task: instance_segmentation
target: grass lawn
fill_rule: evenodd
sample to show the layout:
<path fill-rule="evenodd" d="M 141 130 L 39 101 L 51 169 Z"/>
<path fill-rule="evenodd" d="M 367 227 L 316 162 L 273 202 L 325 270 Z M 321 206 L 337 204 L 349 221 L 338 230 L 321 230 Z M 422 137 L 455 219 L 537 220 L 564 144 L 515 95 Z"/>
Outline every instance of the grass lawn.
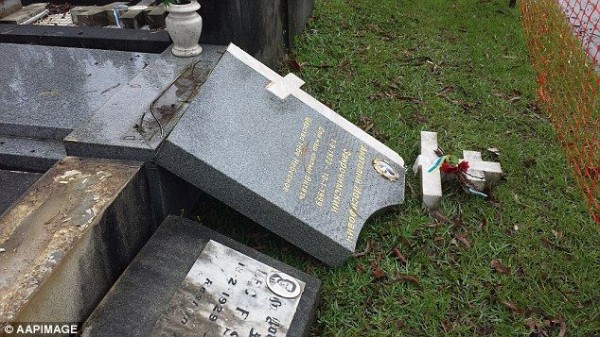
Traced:
<path fill-rule="evenodd" d="M 566 328 L 566 336 L 600 336 L 600 227 L 592 222 L 545 114 L 536 108 L 535 77 L 528 60 L 518 9 L 509 9 L 507 0 L 415 0 L 317 0 L 315 12 L 305 33 L 296 40 L 296 56 L 282 72 L 293 71 L 307 82 L 304 89 L 351 121 L 363 127 L 401 155 L 410 166 L 419 153 L 419 131 L 437 131 L 440 144 L 446 152 L 461 154 L 463 149 L 484 151 L 490 147 L 496 147 L 507 178 L 493 189 L 492 202 L 464 193 L 460 188 L 447 184 L 440 213 L 435 218 L 423 211 L 419 199 L 420 184 L 411 171 L 407 172 L 406 202 L 396 210 L 368 223 L 360 235 L 358 251 L 363 251 L 370 241 L 372 249 L 363 257 L 353 258 L 338 269 L 329 268 L 217 202 L 201 205 L 202 221 L 253 247 L 322 279 L 323 285 L 313 336 L 514 336 L 544 336 L 545 331 L 556 337 Z"/>

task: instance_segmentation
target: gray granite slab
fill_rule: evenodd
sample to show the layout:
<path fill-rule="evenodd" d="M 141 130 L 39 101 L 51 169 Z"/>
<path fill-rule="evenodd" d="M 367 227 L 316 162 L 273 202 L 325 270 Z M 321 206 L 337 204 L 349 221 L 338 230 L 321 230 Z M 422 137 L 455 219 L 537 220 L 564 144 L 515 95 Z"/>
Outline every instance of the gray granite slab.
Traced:
<path fill-rule="evenodd" d="M 149 238 L 157 226 L 151 207 L 146 178 L 141 169 L 142 164 L 138 162 L 67 157 L 61 160 L 32 185 L 15 204 L 0 216 L 0 247 L 4 249 L 0 256 L 0 331 L 4 331 L 5 324 L 17 322 L 81 322 L 85 320 Z"/>
<path fill-rule="evenodd" d="M 3 79 L 0 83 L 0 101 L 4 104 L 0 105 L 0 135 L 45 139 L 61 140 L 74 128 L 89 118 L 113 95 L 119 87 L 127 85 L 141 70 L 154 62 L 160 55 L 127 52 L 46 46 L 7 44 L 0 44 L 0 54 L 2 58 L 0 69 Z"/>
<path fill-rule="evenodd" d="M 156 158 L 157 163 L 225 203 L 326 263 L 337 266 L 354 252 L 358 236 L 365 222 L 377 211 L 402 203 L 404 196 L 404 162 L 399 155 L 322 104 L 299 88 L 304 82 L 291 74 L 283 78 L 235 46 L 231 44 L 194 100 L 162 146 Z"/>
<path fill-rule="evenodd" d="M 22 193 L 23 193 L 43 174 L 28 172 L 18 171 L 0 170 L 0 211 L 0 215 L 9 208 L 12 204 L 18 200 Z"/>
<path fill-rule="evenodd" d="M 128 83 L 116 89 L 114 94 L 103 106 L 99 108 L 89 120 L 83 123 L 64 139 L 68 155 L 84 157 L 119 158 L 147 161 L 155 156 L 155 150 L 172 129 L 188 106 L 188 102 L 196 95 L 200 87 L 224 51 L 224 46 L 203 45 L 203 54 L 192 58 L 178 58 L 173 56 L 169 49 L 161 54 L 159 58 Z"/>
<path fill-rule="evenodd" d="M 59 160 L 66 156 L 66 152 L 62 143 L 58 141 L 46 140 L 40 140 L 16 137 L 8 137 L 0 136 L 0 168 L 8 168 L 22 170 L 26 170 L 43 171 L 47 170 Z"/>
<path fill-rule="evenodd" d="M 81 335 L 88 336 L 248 336 L 256 332 L 262 336 L 306 336 L 314 316 L 320 283 L 317 279 L 208 229 L 195 222 L 170 215 L 162 224 L 84 324 Z M 285 289 L 275 287 L 279 284 L 286 285 Z"/>

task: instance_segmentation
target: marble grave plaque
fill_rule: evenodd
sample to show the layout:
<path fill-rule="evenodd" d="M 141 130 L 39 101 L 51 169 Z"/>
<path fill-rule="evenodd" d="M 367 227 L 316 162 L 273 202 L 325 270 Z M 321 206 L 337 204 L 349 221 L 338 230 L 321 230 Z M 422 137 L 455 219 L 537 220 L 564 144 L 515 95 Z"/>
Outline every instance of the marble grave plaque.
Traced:
<path fill-rule="evenodd" d="M 207 244 L 168 305 L 165 312 L 154 327 L 152 336 L 196 335 L 201 336 L 267 336 L 286 335 L 299 302 L 305 283 L 219 243 L 211 240 Z"/>
<path fill-rule="evenodd" d="M 314 318 L 320 282 L 315 278 L 245 246 L 190 220 L 175 216 L 168 216 L 82 327 L 82 336 L 191 336 L 210 337 L 214 336 L 265 337 L 295 337 L 306 336 Z"/>
<path fill-rule="evenodd" d="M 377 211 L 403 203 L 405 170 L 403 159 L 395 152 L 300 89 L 304 82 L 293 74 L 282 77 L 232 44 L 223 55 L 182 117 L 162 146 L 156 158 L 158 164 L 220 200 L 329 265 L 338 266 L 354 252 L 359 233 L 367 220 Z"/>

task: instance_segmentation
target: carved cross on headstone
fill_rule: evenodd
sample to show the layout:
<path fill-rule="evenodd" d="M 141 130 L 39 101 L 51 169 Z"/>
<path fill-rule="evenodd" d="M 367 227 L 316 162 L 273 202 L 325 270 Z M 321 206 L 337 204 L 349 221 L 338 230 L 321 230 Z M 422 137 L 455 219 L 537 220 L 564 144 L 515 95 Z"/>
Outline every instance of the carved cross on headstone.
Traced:
<path fill-rule="evenodd" d="M 266 89 L 281 99 L 285 99 L 294 91 L 299 89 L 299 88 L 306 83 L 301 79 L 292 73 L 290 73 L 284 77 L 280 77 L 280 80 L 270 82 L 267 86 Z"/>
<path fill-rule="evenodd" d="M 436 132 L 421 131 L 421 153 L 418 157 L 413 166 L 414 173 L 421 176 L 423 199 L 424 205 L 429 209 L 435 209 L 439 208 L 442 192 L 441 180 L 444 173 L 440 171 L 440 167 L 433 168 L 435 163 L 440 159 L 436 151 L 438 149 L 437 136 Z M 500 163 L 483 161 L 480 152 L 474 151 L 463 151 L 463 158 L 460 162 L 468 162 L 469 168 L 466 172 L 465 177 L 470 185 L 479 191 L 483 191 L 487 185 L 493 184 L 499 181 L 503 173 L 501 167 Z"/>

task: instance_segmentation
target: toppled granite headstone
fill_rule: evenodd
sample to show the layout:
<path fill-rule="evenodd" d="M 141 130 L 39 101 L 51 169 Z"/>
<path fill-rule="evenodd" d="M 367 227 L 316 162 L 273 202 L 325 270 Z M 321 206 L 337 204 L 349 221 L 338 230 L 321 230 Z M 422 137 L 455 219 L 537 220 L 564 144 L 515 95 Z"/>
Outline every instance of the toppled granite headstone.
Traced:
<path fill-rule="evenodd" d="M 234 45 L 230 45 L 160 149 L 156 159 L 157 163 L 326 263 L 337 266 L 354 252 L 359 233 L 367 220 L 377 211 L 402 203 L 404 196 L 404 161 L 399 155 L 300 89 L 304 82 L 293 74 L 282 77 Z"/>

